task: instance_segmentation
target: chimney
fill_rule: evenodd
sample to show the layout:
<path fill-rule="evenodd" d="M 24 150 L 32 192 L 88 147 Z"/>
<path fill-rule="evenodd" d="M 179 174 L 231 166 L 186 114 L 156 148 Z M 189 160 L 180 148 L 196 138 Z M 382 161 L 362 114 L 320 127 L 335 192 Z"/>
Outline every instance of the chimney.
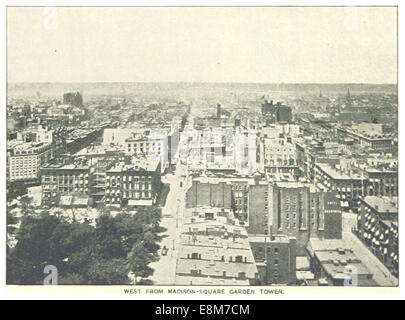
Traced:
<path fill-rule="evenodd" d="M 274 241 L 275 239 L 274 235 L 273 234 L 273 225 L 270 225 L 269 230 L 270 241 Z"/>

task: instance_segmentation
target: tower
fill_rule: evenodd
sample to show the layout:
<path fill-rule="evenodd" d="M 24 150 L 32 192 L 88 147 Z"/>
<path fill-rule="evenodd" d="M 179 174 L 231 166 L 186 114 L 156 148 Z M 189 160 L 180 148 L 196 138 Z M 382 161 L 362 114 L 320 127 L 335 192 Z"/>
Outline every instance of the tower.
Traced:
<path fill-rule="evenodd" d="M 221 117 L 221 112 L 222 114 L 221 109 L 221 104 L 217 104 L 217 118 L 220 119 Z"/>
<path fill-rule="evenodd" d="M 350 90 L 348 87 L 346 99 L 346 104 L 347 106 L 351 106 L 352 104 L 352 103 L 351 97 Z"/>

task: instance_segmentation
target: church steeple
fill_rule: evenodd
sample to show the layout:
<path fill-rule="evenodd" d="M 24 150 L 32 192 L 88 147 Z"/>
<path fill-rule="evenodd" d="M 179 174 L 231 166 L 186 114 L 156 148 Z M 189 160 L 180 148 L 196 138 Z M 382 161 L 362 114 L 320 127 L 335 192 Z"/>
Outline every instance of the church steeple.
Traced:
<path fill-rule="evenodd" d="M 352 105 L 352 101 L 350 91 L 350 90 L 348 87 L 346 99 L 346 104 L 347 106 L 351 106 Z"/>

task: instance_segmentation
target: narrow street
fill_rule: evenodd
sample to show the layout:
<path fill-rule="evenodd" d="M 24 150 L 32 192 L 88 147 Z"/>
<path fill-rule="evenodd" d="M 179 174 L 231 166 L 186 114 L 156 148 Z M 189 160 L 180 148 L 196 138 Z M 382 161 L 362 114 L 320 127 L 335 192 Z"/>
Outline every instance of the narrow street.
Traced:
<path fill-rule="evenodd" d="M 166 256 L 163 257 L 160 250 L 160 260 L 150 264 L 150 267 L 155 270 L 153 276 L 149 278 L 151 279 L 155 285 L 173 285 L 175 282 L 176 267 L 177 261 L 178 250 L 183 222 L 185 206 L 185 196 L 186 192 L 189 187 L 190 180 L 187 180 L 187 166 L 178 161 L 176 167 L 174 174 L 168 174 L 162 177 L 162 182 L 170 185 L 170 190 L 167 198 L 165 207 L 162 208 L 162 220 L 160 225 L 167 230 L 162 234 L 163 238 L 160 244 L 161 248 L 165 247 L 168 248 L 168 252 Z M 185 143 L 182 139 L 180 142 L 180 147 Z"/>

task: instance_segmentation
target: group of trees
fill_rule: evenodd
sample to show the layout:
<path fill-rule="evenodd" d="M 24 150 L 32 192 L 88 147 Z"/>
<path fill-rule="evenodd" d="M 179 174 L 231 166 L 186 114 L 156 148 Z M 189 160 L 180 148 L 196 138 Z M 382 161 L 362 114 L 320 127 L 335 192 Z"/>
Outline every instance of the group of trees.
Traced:
<path fill-rule="evenodd" d="M 70 222 L 65 218 L 50 214 L 46 209 L 40 215 L 31 215 L 27 214 L 22 218 L 20 228 L 16 233 L 17 245 L 8 251 L 7 258 L 7 284 L 42 284 L 45 276 L 44 269 L 46 265 L 53 265 L 57 267 L 59 284 L 117 285 L 130 283 L 129 273 L 138 278 L 145 279 L 153 274 L 153 270 L 148 265 L 157 258 L 158 243 L 161 239 L 160 233 L 164 230 L 159 226 L 162 211 L 157 207 L 146 207 L 138 210 L 136 214 L 122 212 L 113 217 L 109 212 L 105 212 L 98 217 L 95 226 L 86 221 L 82 222 Z"/>

